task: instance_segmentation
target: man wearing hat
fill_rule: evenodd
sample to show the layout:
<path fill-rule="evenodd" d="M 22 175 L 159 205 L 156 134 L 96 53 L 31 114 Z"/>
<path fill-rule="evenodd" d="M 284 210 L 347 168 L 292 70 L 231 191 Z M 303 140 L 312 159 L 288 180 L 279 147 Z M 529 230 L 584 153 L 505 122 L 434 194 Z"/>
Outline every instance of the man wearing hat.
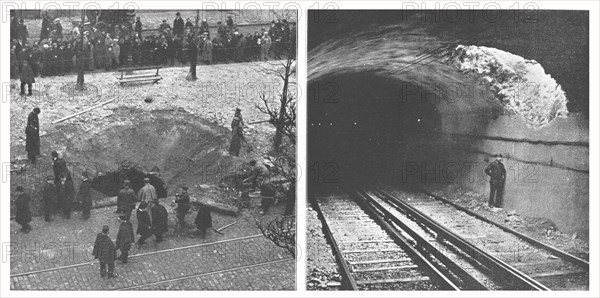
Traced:
<path fill-rule="evenodd" d="M 119 259 L 122 263 L 128 263 L 128 259 L 129 251 L 134 240 L 134 236 L 132 224 L 126 216 L 124 215 L 119 217 L 120 223 L 119 229 L 117 235 L 116 241 L 115 243 L 116 249 L 120 250 L 121 252 Z"/>
<path fill-rule="evenodd" d="M 70 219 L 71 207 L 75 193 L 73 181 L 68 181 L 66 175 L 61 175 L 59 184 L 56 187 L 58 195 L 58 204 L 64 215 L 66 219 Z"/>
<path fill-rule="evenodd" d="M 176 194 L 176 198 L 175 203 L 179 204 L 177 205 L 176 214 L 179 225 L 182 229 L 186 227 L 185 219 L 185 215 L 189 212 L 191 206 L 190 197 L 187 191 L 188 191 L 188 187 L 184 185 L 181 186 L 182 193 L 180 194 Z"/>
<path fill-rule="evenodd" d="M 48 176 L 46 179 L 46 183 L 43 188 L 42 198 L 44 205 L 44 213 L 46 222 L 50 222 L 52 220 L 51 216 L 55 213 L 57 205 L 57 196 L 58 196 L 56 188 L 54 184 L 54 177 Z"/>
<path fill-rule="evenodd" d="M 106 267 L 108 267 L 108 278 L 115 277 L 114 272 L 114 264 L 116 257 L 116 250 L 115 246 L 113 242 L 108 235 L 109 227 L 105 224 L 102 229 L 102 232 L 97 235 L 92 253 L 95 259 L 99 259 L 100 265 L 100 271 L 101 277 L 105 277 L 107 273 Z"/>
<path fill-rule="evenodd" d="M 168 214 L 164 206 L 160 205 L 159 199 L 155 199 L 151 208 L 151 214 L 152 232 L 155 236 L 156 242 L 162 242 L 163 238 L 162 239 L 163 234 L 168 231 Z"/>
<path fill-rule="evenodd" d="M 40 154 L 40 147 L 39 124 L 39 120 L 38 116 L 42 111 L 37 107 L 35 107 L 28 117 L 27 125 L 26 130 L 26 152 L 27 150 L 29 160 L 34 164 L 36 163 L 36 159 Z"/>
<path fill-rule="evenodd" d="M 152 202 L 157 199 L 156 191 L 154 187 L 150 183 L 150 179 L 147 177 L 145 177 L 144 180 L 145 185 L 138 191 L 138 199 L 140 202 L 144 202 L 148 203 Z"/>
<path fill-rule="evenodd" d="M 137 34 L 141 36 L 142 32 L 142 23 L 140 17 L 136 17 L 135 30 L 134 30 Z"/>
<path fill-rule="evenodd" d="M 119 213 L 124 216 L 128 220 L 130 219 L 131 213 L 134 208 L 135 210 L 136 198 L 135 193 L 130 187 L 130 180 L 124 180 L 123 187 L 119 192 L 117 196 L 117 209 L 114 213 Z"/>
<path fill-rule="evenodd" d="M 495 160 L 493 161 L 486 167 L 485 172 L 490 178 L 490 193 L 489 200 L 488 204 L 490 208 L 503 208 L 503 195 L 505 183 L 506 175 L 506 171 L 504 166 L 502 162 L 502 154 L 495 154 L 494 156 Z"/>
<path fill-rule="evenodd" d="M 197 60 L 198 54 L 198 47 L 195 40 L 191 37 L 190 37 L 188 41 L 188 45 L 190 62 L 190 68 L 189 73 L 187 79 L 190 80 L 197 80 L 196 69 Z"/>
<path fill-rule="evenodd" d="M 63 158 L 59 157 L 58 152 L 56 151 L 52 151 L 51 155 L 53 160 L 53 170 L 55 179 L 54 180 L 56 185 L 60 184 L 60 179 L 61 175 L 66 177 L 68 181 L 72 181 L 72 179 L 71 174 L 67 167 L 66 162 Z"/>
<path fill-rule="evenodd" d="M 173 34 L 179 36 L 183 35 L 184 29 L 184 22 L 179 11 L 176 14 L 176 18 L 174 19 L 173 26 Z"/>
<path fill-rule="evenodd" d="M 241 109 L 237 108 L 236 109 L 234 116 L 231 123 L 232 135 L 229 152 L 231 156 L 239 156 L 239 152 L 242 146 L 242 143 L 246 140 L 243 134 L 243 130 L 244 124 L 241 112 Z"/>
<path fill-rule="evenodd" d="M 17 186 L 15 193 L 17 195 L 17 199 L 15 200 L 16 214 L 16 222 L 22 226 L 21 231 L 28 234 L 31 230 L 31 226 L 28 224 L 31 222 L 32 218 L 29 205 L 30 199 L 30 195 L 26 194 L 21 186 Z"/>
<path fill-rule="evenodd" d="M 166 19 L 164 19 L 163 21 L 162 19 L 162 23 L 159 26 L 159 33 L 164 33 L 167 29 L 171 29 L 170 25 L 168 24 Z"/>
<path fill-rule="evenodd" d="M 150 215 L 148 213 L 148 203 L 142 202 L 139 206 L 136 212 L 138 224 L 136 234 L 141 235 L 136 244 L 139 246 L 145 244 L 145 240 L 151 236 L 152 236 L 151 223 Z"/>
<path fill-rule="evenodd" d="M 88 176 L 89 176 L 87 171 L 84 171 L 82 175 L 82 183 L 80 184 L 77 196 L 77 201 L 80 203 L 82 212 L 82 219 L 85 220 L 89 219 L 90 215 L 90 211 L 92 206 L 91 194 L 90 192 L 92 185 L 92 183 Z"/>

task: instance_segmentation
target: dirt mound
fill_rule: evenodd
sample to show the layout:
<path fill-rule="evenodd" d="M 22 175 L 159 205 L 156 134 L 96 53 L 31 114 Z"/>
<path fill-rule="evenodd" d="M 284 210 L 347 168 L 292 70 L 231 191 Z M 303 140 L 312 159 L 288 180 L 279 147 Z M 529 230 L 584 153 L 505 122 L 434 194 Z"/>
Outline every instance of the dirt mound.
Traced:
<path fill-rule="evenodd" d="M 174 193 L 182 183 L 188 185 L 191 190 L 200 185 L 215 185 L 223 177 L 235 171 L 238 162 L 228 155 L 229 132 L 224 128 L 187 112 L 183 109 L 144 111 L 124 107 L 118 109 L 110 116 L 103 119 L 101 125 L 96 125 L 91 129 L 85 130 L 84 126 L 68 124 L 59 125 L 44 139 L 53 142 L 45 148 L 56 148 L 56 144 L 62 144 L 62 149 L 57 150 L 64 156 L 71 171 L 77 188 L 80 183 L 83 171 L 87 171 L 93 180 L 97 196 L 115 196 L 124 179 L 130 179 L 134 190 L 141 188 L 144 175 L 150 175 L 152 184 L 156 187 L 159 197 L 165 197 Z M 48 157 L 43 156 L 36 166 L 27 166 L 23 172 L 13 174 L 12 184 L 23 185 L 33 198 L 33 209 L 38 214 L 41 203 L 41 191 L 44 177 L 52 174 L 52 165 Z"/>

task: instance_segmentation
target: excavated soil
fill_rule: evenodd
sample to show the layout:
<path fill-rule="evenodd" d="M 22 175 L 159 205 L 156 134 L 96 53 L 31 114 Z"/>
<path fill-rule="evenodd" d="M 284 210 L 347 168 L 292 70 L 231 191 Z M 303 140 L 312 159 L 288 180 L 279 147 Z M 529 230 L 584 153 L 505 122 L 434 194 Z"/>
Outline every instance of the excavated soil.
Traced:
<path fill-rule="evenodd" d="M 102 119 L 100 123 L 87 130 L 82 126 L 69 124 L 58 125 L 42 139 L 42 147 L 50 147 L 49 142 L 61 144 L 65 150 L 60 150 L 68 164 L 76 186 L 80 184 L 83 171 L 90 173 L 93 182 L 94 200 L 116 195 L 124 179 L 130 179 L 134 190 L 138 190 L 143 184 L 143 176 L 149 175 L 159 197 L 172 196 L 180 184 L 186 184 L 194 191 L 218 184 L 219 180 L 236 169 L 241 162 L 228 155 L 229 135 L 228 130 L 180 109 L 166 110 L 141 111 L 134 108 L 122 107 L 109 116 Z M 24 165 L 19 172 L 13 173 L 11 183 L 41 189 L 44 177 L 53 175 L 51 163 L 48 158 L 42 158 L 36 166 Z M 41 192 L 31 188 L 34 214 L 39 214 L 41 199 Z M 34 183 L 21 183 L 27 180 Z"/>

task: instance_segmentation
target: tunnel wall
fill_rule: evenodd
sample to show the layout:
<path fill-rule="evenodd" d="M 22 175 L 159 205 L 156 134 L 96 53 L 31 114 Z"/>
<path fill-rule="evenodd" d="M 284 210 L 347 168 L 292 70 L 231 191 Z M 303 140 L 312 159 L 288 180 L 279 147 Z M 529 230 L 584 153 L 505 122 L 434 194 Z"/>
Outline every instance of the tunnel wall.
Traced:
<path fill-rule="evenodd" d="M 514 115 L 502 115 L 489 122 L 482 132 L 481 127 L 465 126 L 465 118 L 445 117 L 445 137 L 451 141 L 463 144 L 470 143 L 468 147 L 463 146 L 454 148 L 451 159 L 461 163 L 467 162 L 474 164 L 473 172 L 463 171 L 462 175 L 457 175 L 457 183 L 469 189 L 487 196 L 489 192 L 489 184 L 483 171 L 487 164 L 485 160 L 491 154 L 502 153 L 507 174 L 504 199 L 506 209 L 530 216 L 547 218 L 553 221 L 559 230 L 565 233 L 576 233 L 587 238 L 589 229 L 589 148 L 586 144 L 589 140 L 588 120 L 582 114 L 571 114 L 568 118 L 556 119 L 547 126 L 539 129 L 528 128 L 521 117 Z M 551 145 L 526 142 L 522 140 L 537 140 L 550 142 Z M 472 135 L 469 142 L 465 142 L 460 134 Z M 570 145 L 554 144 L 551 142 L 576 142 Z M 485 137 L 513 139 L 509 140 L 490 139 Z M 474 131 L 477 136 L 473 136 Z"/>

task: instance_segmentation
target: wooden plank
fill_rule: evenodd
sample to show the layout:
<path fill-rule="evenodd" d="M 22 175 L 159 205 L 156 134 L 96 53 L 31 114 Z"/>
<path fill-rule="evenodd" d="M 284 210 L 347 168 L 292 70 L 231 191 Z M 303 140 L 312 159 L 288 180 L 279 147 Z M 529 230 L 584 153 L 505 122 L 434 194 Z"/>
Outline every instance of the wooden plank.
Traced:
<path fill-rule="evenodd" d="M 388 249 L 381 249 L 363 250 L 345 250 L 340 252 L 345 253 L 356 253 L 373 252 L 394 252 L 398 251 L 402 252 L 405 250 L 398 248 L 390 248 Z"/>
<path fill-rule="evenodd" d="M 117 79 L 121 80 L 134 78 L 155 77 L 161 77 L 153 74 L 141 74 L 139 75 L 129 75 L 122 78 L 116 77 Z"/>
<path fill-rule="evenodd" d="M 408 283 L 419 282 L 430 281 L 429 277 L 428 277 L 423 276 L 423 277 L 404 278 L 392 279 L 381 279 L 377 280 L 359 281 L 356 283 L 359 285 L 368 285 L 379 284 L 400 283 Z"/>
<path fill-rule="evenodd" d="M 158 77 L 154 76 L 153 76 L 149 77 L 143 77 L 131 78 L 127 78 L 127 77 L 121 80 L 118 81 L 122 82 L 138 81 L 142 81 L 159 80 L 163 78 L 159 76 Z"/>
<path fill-rule="evenodd" d="M 584 274 L 588 273 L 588 272 L 580 270 L 560 270 L 556 271 L 544 272 L 532 274 L 528 275 L 533 278 L 543 278 L 560 276 L 571 275 L 575 275 Z"/>
<path fill-rule="evenodd" d="M 337 242 L 340 244 L 345 244 L 364 243 L 391 243 L 395 241 L 388 239 L 376 239 L 374 240 L 368 240 L 350 241 L 343 241 Z"/>
<path fill-rule="evenodd" d="M 356 269 L 352 272 L 356 273 L 367 272 L 386 271 L 396 270 L 415 269 L 419 267 L 416 265 L 407 265 L 405 266 L 398 266 L 386 267 L 376 268 L 360 269 Z"/>
<path fill-rule="evenodd" d="M 92 110 L 107 104 L 117 99 L 115 98 L 94 106 L 72 115 L 62 118 L 51 123 L 54 124 L 59 123 L 61 122 L 77 116 Z"/>
<path fill-rule="evenodd" d="M 163 67 L 161 66 L 150 66 L 146 67 L 141 67 L 123 68 L 117 70 L 119 71 L 132 71 L 143 70 L 160 69 Z"/>
<path fill-rule="evenodd" d="M 408 262 L 412 260 L 408 259 L 383 259 L 377 260 L 357 261 L 348 261 L 349 264 L 354 265 L 365 265 L 374 264 L 389 263 Z"/>
<path fill-rule="evenodd" d="M 548 260 L 543 260 L 528 262 L 522 262 L 512 263 L 510 264 L 511 266 L 519 268 L 532 266 L 543 265 L 556 265 L 563 262 L 562 260 L 558 259 L 552 259 Z"/>

